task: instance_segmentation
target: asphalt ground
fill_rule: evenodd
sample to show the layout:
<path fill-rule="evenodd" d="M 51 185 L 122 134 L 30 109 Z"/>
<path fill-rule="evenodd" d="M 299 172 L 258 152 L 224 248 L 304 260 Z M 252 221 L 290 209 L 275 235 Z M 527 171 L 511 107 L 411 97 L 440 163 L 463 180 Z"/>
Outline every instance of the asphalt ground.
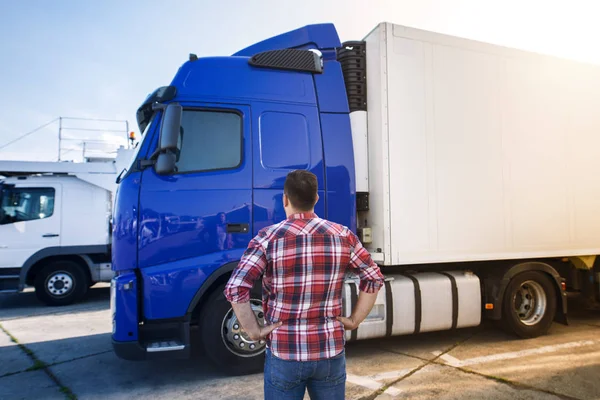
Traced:
<path fill-rule="evenodd" d="M 569 327 L 555 323 L 547 336 L 526 340 L 518 339 L 505 333 L 488 321 L 478 328 L 423 334 L 347 344 L 347 379 L 346 398 L 354 399 L 600 399 L 600 311 L 586 311 L 575 298 L 570 298 Z M 37 301 L 33 292 L 0 296 L 0 399 L 246 399 L 263 399 L 263 374 L 233 377 L 217 372 L 200 352 L 191 359 L 154 362 L 132 362 L 119 359 L 113 354 L 110 339 L 109 285 L 96 285 L 83 302 L 71 306 L 55 308 L 44 306 Z"/>

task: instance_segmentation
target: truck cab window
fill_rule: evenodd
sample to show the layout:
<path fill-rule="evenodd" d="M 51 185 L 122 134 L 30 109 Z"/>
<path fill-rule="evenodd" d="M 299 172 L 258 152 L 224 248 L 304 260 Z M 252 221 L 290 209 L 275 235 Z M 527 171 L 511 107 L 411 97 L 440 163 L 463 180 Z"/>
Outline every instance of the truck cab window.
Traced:
<path fill-rule="evenodd" d="M 1 198 L 0 225 L 10 224 L 13 223 L 48 218 L 53 214 L 54 208 L 55 190 L 52 188 L 3 188 Z"/>
<path fill-rule="evenodd" d="M 179 152 L 177 163 L 177 168 L 179 173 L 229 169 L 236 168 L 241 164 L 242 152 L 242 131 L 241 116 L 234 112 L 207 111 L 193 110 L 184 110 L 182 115 L 181 130 L 178 146 Z"/>
<path fill-rule="evenodd" d="M 280 169 L 305 169 L 309 167 L 310 163 L 310 148 L 308 126 L 305 116 L 301 114 L 268 111 L 264 113 L 260 116 L 260 123 L 259 127 L 260 141 L 261 146 L 260 151 L 261 163 L 265 168 Z M 280 152 L 286 148 L 293 148 L 294 152 Z"/>

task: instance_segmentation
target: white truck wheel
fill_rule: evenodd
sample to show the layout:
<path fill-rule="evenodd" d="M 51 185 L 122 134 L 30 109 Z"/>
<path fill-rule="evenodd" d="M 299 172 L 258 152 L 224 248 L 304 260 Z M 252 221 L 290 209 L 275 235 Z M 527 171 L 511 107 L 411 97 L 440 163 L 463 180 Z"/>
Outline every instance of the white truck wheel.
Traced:
<path fill-rule="evenodd" d="M 56 261 L 46 266 L 36 274 L 35 281 L 35 289 L 36 295 L 40 301 L 50 306 L 62 306 L 71 304 L 81 299 L 87 292 L 89 285 L 87 277 L 80 265 L 72 261 L 64 260 L 66 261 Z"/>

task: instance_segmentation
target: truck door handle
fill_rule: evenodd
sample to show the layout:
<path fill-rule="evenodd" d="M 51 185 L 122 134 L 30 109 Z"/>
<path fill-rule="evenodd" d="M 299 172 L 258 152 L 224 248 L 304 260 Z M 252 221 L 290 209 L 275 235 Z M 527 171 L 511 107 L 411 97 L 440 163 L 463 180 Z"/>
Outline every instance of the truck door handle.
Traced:
<path fill-rule="evenodd" d="M 228 222 L 227 227 L 227 233 L 248 233 L 249 229 L 249 224 L 229 224 Z"/>
<path fill-rule="evenodd" d="M 44 238 L 50 238 L 57 237 L 60 235 L 58 234 L 45 234 L 41 236 Z"/>
<path fill-rule="evenodd" d="M 8 245 L 0 245 L 0 249 L 4 249 L 8 248 Z"/>

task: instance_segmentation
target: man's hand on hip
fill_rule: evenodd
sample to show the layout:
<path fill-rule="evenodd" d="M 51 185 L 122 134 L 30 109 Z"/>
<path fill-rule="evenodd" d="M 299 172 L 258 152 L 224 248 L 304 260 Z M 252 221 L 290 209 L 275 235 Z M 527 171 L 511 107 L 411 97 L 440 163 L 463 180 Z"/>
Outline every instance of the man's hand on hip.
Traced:
<path fill-rule="evenodd" d="M 352 330 L 356 329 L 359 325 L 367 316 L 372 309 L 378 295 L 378 291 L 371 293 L 367 293 L 360 290 L 357 302 L 354 309 L 349 317 L 337 317 L 337 320 L 343 323 L 345 330 Z"/>
<path fill-rule="evenodd" d="M 342 322 L 343 325 L 345 330 L 353 330 L 357 328 L 358 326 L 358 322 L 357 324 L 352 316 L 348 317 L 340 317 L 342 316 L 338 317 L 337 318 L 338 321 Z"/>
<path fill-rule="evenodd" d="M 262 327 L 258 327 L 258 329 L 254 328 L 252 331 L 248 330 L 245 330 L 251 340 L 256 341 L 261 340 L 265 338 L 274 330 L 279 327 L 284 323 L 280 321 L 278 323 Z"/>
<path fill-rule="evenodd" d="M 263 339 L 271 333 L 275 329 L 281 326 L 283 322 L 279 322 L 271 325 L 260 327 L 249 302 L 245 302 L 243 303 L 231 303 L 233 309 L 243 329 L 248 335 L 254 341 Z"/>

